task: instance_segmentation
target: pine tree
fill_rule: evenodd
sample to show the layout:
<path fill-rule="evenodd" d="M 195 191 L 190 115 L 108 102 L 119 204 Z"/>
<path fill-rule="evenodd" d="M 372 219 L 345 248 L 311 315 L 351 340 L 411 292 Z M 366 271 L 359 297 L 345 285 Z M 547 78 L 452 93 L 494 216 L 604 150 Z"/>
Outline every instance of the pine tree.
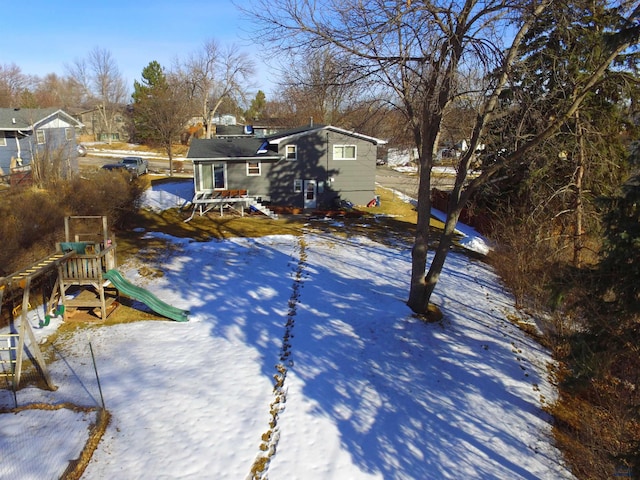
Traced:
<path fill-rule="evenodd" d="M 151 114 L 152 104 L 155 99 L 163 95 L 167 88 L 167 79 L 163 69 L 157 61 L 151 61 L 142 71 L 142 81 L 134 80 L 134 92 L 132 95 L 133 102 L 132 111 L 132 116 L 134 131 L 134 138 L 138 141 L 144 143 L 158 143 L 157 131 L 152 127 L 152 121 Z"/>
<path fill-rule="evenodd" d="M 614 294 L 616 305 L 623 314 L 632 316 L 640 314 L 640 174 L 636 174 L 623 185 L 621 195 L 611 198 L 608 213 L 604 216 L 605 227 L 603 258 L 600 267 L 602 275 L 608 280 L 604 283 L 609 287 L 609 292 Z"/>
<path fill-rule="evenodd" d="M 266 98 L 265 93 L 261 90 L 259 90 L 254 98 L 251 102 L 250 108 L 245 112 L 245 118 L 247 122 L 258 120 L 262 117 L 262 113 L 265 108 L 266 104 Z"/>
<path fill-rule="evenodd" d="M 595 198 L 611 195 L 627 174 L 625 146 L 621 132 L 633 129 L 627 109 L 628 102 L 636 95 L 628 86 L 636 81 L 631 67 L 639 60 L 632 53 L 618 57 L 618 62 L 626 61 L 629 65 L 617 65 L 606 72 L 596 88 L 588 93 L 581 106 L 564 124 L 555 135 L 527 153 L 523 161 L 505 166 L 501 176 L 504 181 L 485 186 L 479 200 L 504 216 L 507 221 L 515 215 L 523 221 L 522 226 L 534 242 L 544 238 L 546 250 L 557 254 L 554 260 L 571 260 L 576 267 L 581 265 L 587 236 L 599 234 L 599 218 Z M 545 127 L 548 121 L 572 103 L 587 72 L 592 71 L 608 53 L 608 42 L 624 28 L 616 9 L 603 0 L 574 0 L 567 3 L 554 2 L 527 36 L 521 60 L 515 68 L 511 87 L 503 97 L 502 106 L 505 116 L 492 125 L 492 137 L 487 143 L 489 152 L 502 148 L 515 149 Z"/>

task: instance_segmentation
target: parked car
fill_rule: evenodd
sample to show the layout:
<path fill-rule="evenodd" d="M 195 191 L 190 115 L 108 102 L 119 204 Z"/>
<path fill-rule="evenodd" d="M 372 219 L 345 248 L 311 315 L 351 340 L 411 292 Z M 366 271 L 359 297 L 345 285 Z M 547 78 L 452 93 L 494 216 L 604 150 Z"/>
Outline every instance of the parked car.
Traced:
<path fill-rule="evenodd" d="M 111 170 L 126 169 L 132 176 L 136 177 L 148 173 L 148 161 L 141 157 L 123 157 L 120 162 L 116 163 L 103 165 L 102 169 Z"/>
<path fill-rule="evenodd" d="M 83 157 L 87 155 L 87 149 L 84 145 L 80 144 L 78 144 L 77 147 L 76 146 L 78 156 Z"/>

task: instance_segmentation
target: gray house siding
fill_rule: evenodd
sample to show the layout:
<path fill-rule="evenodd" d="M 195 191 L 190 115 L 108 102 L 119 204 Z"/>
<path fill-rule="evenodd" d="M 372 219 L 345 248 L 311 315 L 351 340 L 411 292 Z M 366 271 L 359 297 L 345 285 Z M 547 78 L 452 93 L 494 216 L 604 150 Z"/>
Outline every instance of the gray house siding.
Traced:
<path fill-rule="evenodd" d="M 227 172 L 228 184 L 230 189 L 240 189 L 247 190 L 250 196 L 260 198 L 269 201 L 271 200 L 270 191 L 270 173 L 275 161 L 260 161 L 260 175 L 247 175 L 247 160 L 243 161 L 233 162 L 227 162 Z"/>
<path fill-rule="evenodd" d="M 224 187 L 219 187 L 213 190 L 223 190 L 236 189 L 247 190 L 249 195 L 262 198 L 266 200 L 270 200 L 270 189 L 269 172 L 273 165 L 273 161 L 260 161 L 261 175 L 257 176 L 251 175 L 247 175 L 247 160 L 228 160 L 224 161 L 218 160 L 196 160 L 194 167 L 195 182 L 197 191 L 202 183 L 200 176 L 202 171 L 209 165 L 215 165 L 224 167 L 224 176 L 225 182 Z"/>
<path fill-rule="evenodd" d="M 285 158 L 287 145 L 296 145 L 297 160 L 283 160 L 274 167 L 271 173 L 271 199 L 273 203 L 301 207 L 304 202 L 304 192 L 294 192 L 294 181 L 299 180 L 316 180 L 318 189 L 317 196 L 319 206 L 331 207 L 337 200 L 345 200 L 357 205 L 365 205 L 375 197 L 375 175 L 377 147 L 374 143 L 340 133 L 326 130 L 313 133 L 279 145 L 279 153 Z M 356 147 L 356 157 L 352 160 L 335 160 L 333 151 L 335 145 Z"/>
<path fill-rule="evenodd" d="M 330 188 L 340 193 L 341 200 L 346 200 L 356 205 L 367 205 L 375 196 L 375 180 L 377 149 L 376 145 L 370 142 L 359 140 L 354 141 L 354 138 L 343 135 L 332 140 L 332 148 L 329 153 L 329 170 L 337 172 L 330 184 Z M 352 160 L 338 160 L 334 158 L 333 145 L 349 146 L 356 145 L 356 158 Z"/>

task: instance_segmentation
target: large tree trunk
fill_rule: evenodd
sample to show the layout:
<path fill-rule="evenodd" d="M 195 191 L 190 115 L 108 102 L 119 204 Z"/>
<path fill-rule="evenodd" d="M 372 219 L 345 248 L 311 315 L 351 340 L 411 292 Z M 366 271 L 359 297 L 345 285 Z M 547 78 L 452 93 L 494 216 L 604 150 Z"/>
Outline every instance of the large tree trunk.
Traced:
<path fill-rule="evenodd" d="M 435 253 L 425 280 L 427 301 L 428 302 L 438 282 L 450 249 L 458 220 L 460 215 L 463 204 L 460 203 L 452 193 L 450 197 L 446 221 L 444 229 L 440 236 Z"/>
<path fill-rule="evenodd" d="M 418 209 L 418 222 L 420 222 L 420 214 L 422 210 L 420 200 L 424 194 L 422 190 L 423 180 L 427 186 L 426 201 L 423 205 L 426 210 L 426 227 L 418 224 L 417 232 L 425 232 L 424 247 L 424 258 L 417 256 L 416 251 L 422 254 L 422 250 L 418 250 L 418 233 L 416 235 L 416 245 L 414 243 L 412 276 L 409 307 L 416 313 L 425 314 L 429 311 L 429 302 L 437 284 L 453 241 L 456 226 L 463 207 L 469 200 L 473 187 L 464 189 L 468 174 L 468 170 L 473 156 L 470 150 L 460 161 L 454 187 L 449 196 L 444 229 L 440 235 L 435 252 L 427 273 L 425 277 L 429 225 L 431 214 L 430 189 L 430 178 L 433 154 L 428 157 L 429 167 L 429 175 L 420 177 L 420 182 Z M 433 139 L 433 145 L 438 145 L 438 136 Z M 420 273 L 420 266 L 424 266 Z M 431 151 L 435 150 L 432 145 Z"/>
<path fill-rule="evenodd" d="M 431 294 L 427 288 L 425 275 L 427 268 L 427 261 L 429 244 L 431 211 L 431 177 L 434 160 L 434 153 L 439 137 L 439 125 L 442 117 L 425 112 L 425 119 L 415 131 L 416 143 L 419 149 L 419 180 L 417 204 L 417 222 L 414 243 L 412 250 L 412 267 L 409 297 L 407 304 L 416 314 L 424 314 L 428 312 L 429 299 Z"/>
<path fill-rule="evenodd" d="M 414 244 L 412 250 L 412 267 L 409 297 L 407 304 L 415 313 L 422 314 L 426 313 L 430 294 L 427 293 L 425 278 L 426 267 L 428 251 L 429 229 L 431 213 L 431 200 L 430 193 L 432 161 L 432 153 L 425 162 L 424 156 L 420 167 L 419 178 L 420 176 L 417 203 L 417 223 Z"/>
<path fill-rule="evenodd" d="M 169 161 L 169 176 L 172 177 L 174 172 L 173 165 L 173 156 L 172 141 L 170 140 L 166 148 L 167 153 Z"/>

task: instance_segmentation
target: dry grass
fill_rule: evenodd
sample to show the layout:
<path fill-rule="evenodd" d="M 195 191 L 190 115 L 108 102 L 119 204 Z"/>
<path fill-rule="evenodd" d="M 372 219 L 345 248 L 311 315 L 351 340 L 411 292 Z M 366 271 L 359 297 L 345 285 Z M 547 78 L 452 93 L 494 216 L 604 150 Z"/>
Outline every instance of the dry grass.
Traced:
<path fill-rule="evenodd" d="M 162 148 L 156 148 L 145 145 L 137 144 L 133 144 L 122 142 L 113 142 L 111 143 L 102 143 L 92 144 L 91 148 L 95 150 L 110 150 L 131 151 L 135 151 L 143 153 L 153 153 L 162 156 L 166 156 L 166 151 Z M 186 155 L 188 150 L 188 146 L 180 144 L 174 144 L 172 147 L 174 155 Z"/>
<path fill-rule="evenodd" d="M 319 218 L 314 219 L 304 215 L 283 216 L 275 220 L 258 214 L 242 216 L 227 214 L 221 216 L 216 213 L 193 217 L 189 222 L 183 221 L 189 217 L 190 212 L 176 208 L 158 212 L 142 209 L 128 218 L 127 225 L 117 233 L 118 262 L 121 264 L 130 260 L 139 261 L 141 265 L 151 263 L 159 257 L 171 255 L 172 243 L 161 238 L 143 238 L 149 232 L 161 232 L 179 238 L 187 238 L 203 242 L 215 239 L 221 240 L 236 237 L 258 237 L 268 235 L 301 235 L 307 227 L 346 237 L 354 235 L 363 235 L 389 245 L 396 245 L 400 242 L 412 242 L 417 214 L 413 206 L 399 198 L 387 189 L 378 189 L 376 193 L 381 196 L 381 206 L 357 209 L 361 216 L 328 220 Z M 122 306 L 110 316 L 106 323 L 123 323 L 140 319 L 154 319 L 154 315 L 145 313 L 141 318 L 140 313 Z M 140 274 L 149 276 L 162 275 L 154 269 L 148 270 L 141 269 Z M 152 183 L 172 182 L 175 178 L 155 178 Z M 441 227 L 442 223 L 434 220 L 432 224 L 433 228 Z"/>
<path fill-rule="evenodd" d="M 381 206 L 368 208 L 364 207 L 358 209 L 361 217 L 341 218 L 339 222 L 328 222 L 322 219 L 311 219 L 303 215 L 284 215 L 275 220 L 259 214 L 242 216 L 227 214 L 221 216 L 215 212 L 202 216 L 196 215 L 190 221 L 185 223 L 190 214 L 187 210 L 182 211 L 177 208 L 156 212 L 142 209 L 134 215 L 130 216 L 126 228 L 118 232 L 118 255 L 121 262 L 138 252 L 143 244 L 146 250 L 164 248 L 168 246 L 167 242 L 160 240 L 141 239 L 148 232 L 158 231 L 180 238 L 190 238 L 196 241 L 220 240 L 235 237 L 258 237 L 268 235 L 301 235 L 305 225 L 314 225 L 326 231 L 347 236 L 352 235 L 366 235 L 384 243 L 394 242 L 398 240 L 411 241 L 414 232 L 417 215 L 414 207 L 396 196 L 390 190 L 378 189 L 376 193 L 381 196 Z M 175 180 L 169 177 L 153 179 L 153 184 Z M 433 219 L 431 227 L 442 228 L 442 222 Z"/>

